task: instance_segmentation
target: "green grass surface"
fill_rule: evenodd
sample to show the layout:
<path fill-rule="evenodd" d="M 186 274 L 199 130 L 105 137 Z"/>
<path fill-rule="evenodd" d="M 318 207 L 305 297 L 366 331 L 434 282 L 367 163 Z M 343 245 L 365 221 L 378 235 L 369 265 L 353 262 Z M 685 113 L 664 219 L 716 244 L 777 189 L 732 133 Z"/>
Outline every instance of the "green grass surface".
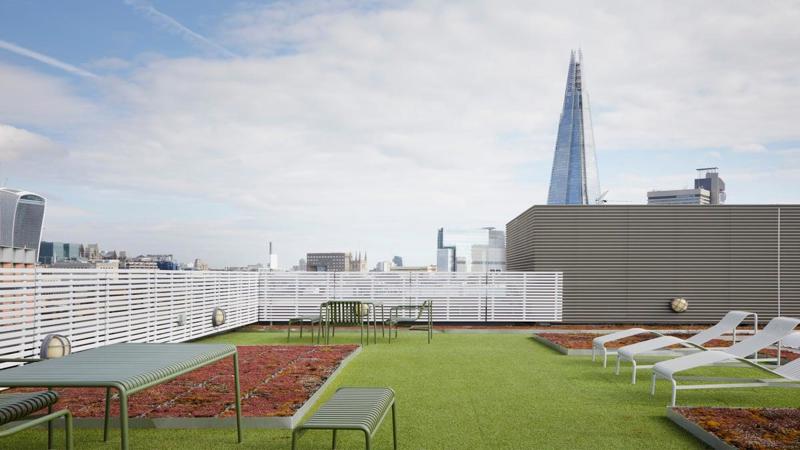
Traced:
<path fill-rule="evenodd" d="M 405 449 L 585 448 L 703 448 L 698 442 L 665 417 L 665 407 L 669 399 L 668 383 L 660 381 L 655 398 L 649 395 L 649 371 L 642 371 L 638 385 L 629 384 L 629 369 L 619 376 L 584 357 L 563 356 L 520 334 L 436 334 L 431 345 L 425 343 L 425 333 L 401 333 L 400 340 L 370 345 L 348 365 L 324 395 L 323 401 L 331 395 L 337 386 L 391 386 L 397 393 L 399 447 Z M 288 430 L 245 430 L 244 444 L 235 444 L 235 430 L 171 430 L 131 429 L 131 449 L 289 449 L 291 434 Z M 800 402 L 800 389 L 761 388 L 748 389 L 678 392 L 680 405 L 797 407 Z M 222 342 L 244 345 L 285 343 L 285 333 L 239 332 L 212 337 L 203 342 Z M 43 449 L 46 445 L 46 432 L 41 428 L 0 440 L 1 449 Z M 101 430 L 78 429 L 76 435 L 76 449 L 119 449 L 118 432 L 106 443 L 101 442 Z M 330 448 L 330 431 L 308 431 L 299 442 L 301 449 Z M 363 448 L 363 433 L 339 432 L 339 448 Z M 391 448 L 391 424 L 389 416 L 374 440 L 375 448 Z M 741 374 L 747 377 L 755 373 L 749 369 L 717 369 L 705 373 L 717 375 Z M 336 343 L 357 342 L 357 334 L 338 332 Z M 63 448 L 60 431 L 56 439 L 57 448 Z"/>

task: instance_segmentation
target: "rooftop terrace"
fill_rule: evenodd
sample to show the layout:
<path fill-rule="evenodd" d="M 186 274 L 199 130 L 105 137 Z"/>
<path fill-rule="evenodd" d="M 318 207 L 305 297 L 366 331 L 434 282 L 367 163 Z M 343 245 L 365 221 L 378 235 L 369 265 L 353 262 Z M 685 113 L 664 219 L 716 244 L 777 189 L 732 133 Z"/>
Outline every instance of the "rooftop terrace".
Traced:
<path fill-rule="evenodd" d="M 663 382 L 653 398 L 649 394 L 649 382 L 630 385 L 626 371 L 619 376 L 584 357 L 567 357 L 533 340 L 529 333 L 500 333 L 489 330 L 436 333 L 433 344 L 427 345 L 424 333 L 400 332 L 400 339 L 366 346 L 326 388 L 315 408 L 332 395 L 337 386 L 390 386 L 397 392 L 399 448 L 703 448 L 702 444 L 666 418 L 669 391 Z M 244 442 L 236 445 L 232 428 L 196 430 L 137 429 L 132 431 L 132 448 L 207 449 L 290 448 L 291 430 L 245 429 Z M 800 390 L 763 388 L 714 391 L 689 391 L 682 394 L 682 404 L 713 406 L 750 406 L 795 407 L 800 403 Z M 235 331 L 200 340 L 206 342 L 252 345 L 286 344 L 284 331 Z M 41 449 L 46 447 L 46 433 L 41 429 L 33 429 L 1 440 L 2 448 Z M 118 434 L 103 444 L 101 429 L 78 429 L 75 438 L 76 449 L 112 449 L 119 447 Z M 310 431 L 300 442 L 299 448 L 330 448 L 330 432 Z M 363 448 L 363 436 L 355 432 L 339 432 L 339 448 Z M 375 448 L 391 448 L 391 427 L 383 425 L 374 440 Z M 358 333 L 336 332 L 336 343 L 359 343 Z M 748 376 L 748 369 L 737 369 L 736 376 Z M 303 340 L 293 339 L 293 343 L 310 344 L 307 334 Z M 715 368 L 704 371 L 717 373 L 724 369 Z M 55 443 L 63 443 L 57 434 Z"/>

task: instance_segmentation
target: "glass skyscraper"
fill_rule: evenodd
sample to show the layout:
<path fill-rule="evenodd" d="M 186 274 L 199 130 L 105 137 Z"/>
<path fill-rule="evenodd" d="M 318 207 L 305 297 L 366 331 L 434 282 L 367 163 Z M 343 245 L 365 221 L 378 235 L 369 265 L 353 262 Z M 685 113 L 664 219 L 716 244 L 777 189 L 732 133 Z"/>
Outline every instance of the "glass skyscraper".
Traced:
<path fill-rule="evenodd" d="M 486 228 L 458 230 L 439 228 L 437 239 L 437 272 L 485 272 L 504 271 L 506 264 L 505 241 L 505 232 L 491 227 Z"/>
<path fill-rule="evenodd" d="M 600 202 L 600 188 L 593 136 L 589 98 L 582 76 L 582 53 L 572 51 L 570 61 L 562 113 L 560 118 L 548 198 L 548 204 L 559 205 L 570 204 L 581 205 L 594 204 Z"/>

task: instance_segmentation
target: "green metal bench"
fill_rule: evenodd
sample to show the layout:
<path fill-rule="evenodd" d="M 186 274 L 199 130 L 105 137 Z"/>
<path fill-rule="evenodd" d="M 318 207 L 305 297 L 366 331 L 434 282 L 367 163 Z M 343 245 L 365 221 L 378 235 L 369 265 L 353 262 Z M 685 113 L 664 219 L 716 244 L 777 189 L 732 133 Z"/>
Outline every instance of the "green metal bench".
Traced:
<path fill-rule="evenodd" d="M 52 413 L 52 407 L 58 400 L 58 394 L 49 390 L 44 392 L 0 394 L 0 426 L 13 422 L 21 420 L 42 409 L 48 408 L 48 414 L 34 418 L 12 427 L 0 430 L 0 437 L 4 437 L 46 422 L 48 426 L 48 449 L 53 447 L 52 442 L 52 421 L 63 416 L 65 420 L 66 448 L 69 450 L 73 449 L 72 428 L 72 417 L 69 411 L 64 409 Z"/>
<path fill-rule="evenodd" d="M 369 387 L 342 387 L 337 390 L 333 397 L 329 400 L 306 422 L 294 430 L 292 436 L 292 450 L 296 450 L 297 441 L 304 432 L 311 429 L 327 429 L 333 431 L 332 444 L 332 449 L 336 449 L 336 436 L 337 430 L 355 430 L 364 432 L 366 449 L 370 450 L 373 437 L 390 409 L 392 413 L 393 441 L 393 448 L 397 450 L 397 430 L 395 404 L 395 393 L 391 388 Z"/>

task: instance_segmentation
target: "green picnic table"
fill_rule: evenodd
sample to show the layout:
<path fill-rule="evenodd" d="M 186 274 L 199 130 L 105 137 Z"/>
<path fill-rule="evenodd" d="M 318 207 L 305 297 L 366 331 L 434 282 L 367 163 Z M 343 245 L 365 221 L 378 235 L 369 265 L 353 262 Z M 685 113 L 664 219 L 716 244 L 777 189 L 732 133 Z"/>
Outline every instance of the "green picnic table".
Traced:
<path fill-rule="evenodd" d="M 241 424 L 241 406 L 237 349 L 234 345 L 222 344 L 171 344 L 119 343 L 71 354 L 62 358 L 44 360 L 0 371 L 0 386 L 17 387 L 91 387 L 106 388 L 106 396 L 104 430 L 104 442 L 108 437 L 111 394 L 111 388 L 118 391 L 120 406 L 121 449 L 128 450 L 128 397 L 135 393 L 164 382 L 186 373 L 228 357 L 232 355 L 234 368 L 237 438 L 238 442 L 242 443 Z"/>

